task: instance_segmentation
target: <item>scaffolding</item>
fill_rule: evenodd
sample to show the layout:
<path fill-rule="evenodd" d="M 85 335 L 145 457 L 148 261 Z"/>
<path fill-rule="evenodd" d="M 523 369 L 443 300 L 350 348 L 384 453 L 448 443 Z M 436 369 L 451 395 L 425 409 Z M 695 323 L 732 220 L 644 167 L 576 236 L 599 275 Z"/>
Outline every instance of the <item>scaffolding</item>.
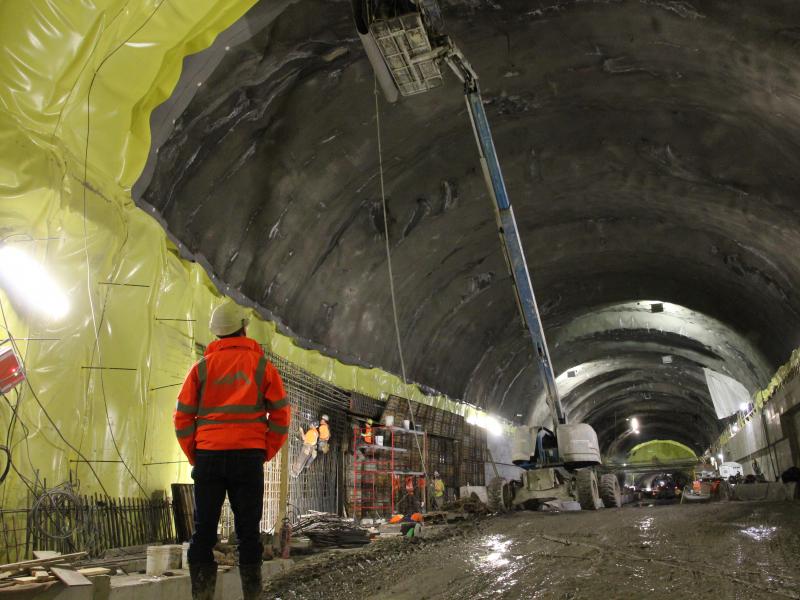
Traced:
<path fill-rule="evenodd" d="M 426 432 L 392 426 L 372 426 L 372 444 L 365 441 L 366 428 L 356 425 L 353 429 L 353 485 L 352 508 L 354 517 L 361 518 L 373 515 L 383 517 L 396 514 L 399 501 L 407 495 L 411 495 L 415 504 L 427 506 L 427 484 L 424 469 L 428 461 L 428 441 Z"/>

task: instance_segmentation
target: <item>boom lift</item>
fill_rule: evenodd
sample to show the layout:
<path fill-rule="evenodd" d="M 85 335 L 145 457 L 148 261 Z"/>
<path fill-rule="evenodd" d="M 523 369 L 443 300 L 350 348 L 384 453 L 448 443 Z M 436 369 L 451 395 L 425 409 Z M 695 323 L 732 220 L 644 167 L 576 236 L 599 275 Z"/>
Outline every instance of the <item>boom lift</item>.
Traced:
<path fill-rule="evenodd" d="M 389 102 L 395 102 L 400 95 L 409 96 L 425 92 L 443 84 L 442 66 L 446 65 L 463 84 L 465 99 L 484 177 L 494 207 L 498 230 L 507 264 L 513 280 L 517 304 L 525 328 L 531 338 L 547 404 L 553 418 L 555 433 L 543 427 L 520 427 L 516 433 L 514 462 L 525 470 L 521 479 L 508 484 L 499 477 L 489 485 L 489 495 L 496 508 L 508 508 L 510 504 L 529 506 L 552 500 L 578 499 L 583 509 L 621 505 L 619 482 L 614 474 L 603 474 L 599 480 L 595 468 L 601 461 L 596 432 L 586 423 L 568 423 L 559 395 L 531 279 L 510 200 L 508 196 L 480 91 L 477 74 L 451 38 L 444 33 L 440 10 L 435 0 L 351 0 L 358 31 L 383 93 Z"/>

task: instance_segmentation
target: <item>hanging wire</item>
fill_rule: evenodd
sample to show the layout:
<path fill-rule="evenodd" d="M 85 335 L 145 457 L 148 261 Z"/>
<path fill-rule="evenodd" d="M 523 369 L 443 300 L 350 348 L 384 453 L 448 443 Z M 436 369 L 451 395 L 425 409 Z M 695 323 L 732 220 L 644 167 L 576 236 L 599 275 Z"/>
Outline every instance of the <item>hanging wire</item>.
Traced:
<path fill-rule="evenodd" d="M 374 81 L 374 93 L 379 171 L 380 188 L 382 205 L 384 226 L 385 248 L 388 270 L 388 275 L 392 307 L 393 319 L 396 341 L 401 368 L 402 382 L 407 386 L 408 382 L 401 337 L 399 326 L 399 321 L 396 298 L 389 233 L 388 215 L 385 192 L 384 175 L 382 156 L 382 145 L 379 103 L 379 91 L 376 75 Z M 412 429 L 415 433 L 413 435 L 420 458 L 423 473 L 427 484 L 428 477 L 426 461 L 420 444 L 419 437 L 416 432 L 416 425 L 411 400 L 406 397 Z"/>
<path fill-rule="evenodd" d="M 92 75 L 87 93 L 86 106 L 86 136 L 84 156 L 82 191 L 83 235 L 83 247 L 86 265 L 86 284 L 92 321 L 95 344 L 93 351 L 97 351 L 98 361 L 98 366 L 102 367 L 102 353 L 99 337 L 99 327 L 102 322 L 105 311 L 105 302 L 99 325 L 94 304 L 91 281 L 91 269 L 88 245 L 88 230 L 87 199 L 88 163 L 91 127 L 91 96 L 98 74 L 107 61 L 129 42 L 132 38 L 146 26 L 159 10 L 166 0 L 162 0 L 136 29 L 102 59 Z M 101 367 L 99 372 L 101 392 L 105 410 L 107 424 L 112 444 L 122 464 L 130 476 L 140 489 L 144 497 L 148 497 L 147 491 L 136 477 L 122 455 L 114 433 L 105 389 L 103 372 Z"/>
<path fill-rule="evenodd" d="M 24 359 L 21 358 L 21 354 L 15 339 L 11 333 L 8 324 L 2 300 L 0 300 L 0 316 L 2 316 L 3 323 L 10 336 L 10 340 L 15 351 L 20 359 L 22 368 L 25 375 L 25 384 L 44 415 L 59 437 L 62 441 L 82 459 L 84 460 L 94 476 L 103 492 L 107 497 L 108 494 L 95 469 L 82 452 L 68 441 L 39 398 L 30 380 L 28 371 L 26 367 Z M 15 471 L 19 475 L 15 467 Z"/>

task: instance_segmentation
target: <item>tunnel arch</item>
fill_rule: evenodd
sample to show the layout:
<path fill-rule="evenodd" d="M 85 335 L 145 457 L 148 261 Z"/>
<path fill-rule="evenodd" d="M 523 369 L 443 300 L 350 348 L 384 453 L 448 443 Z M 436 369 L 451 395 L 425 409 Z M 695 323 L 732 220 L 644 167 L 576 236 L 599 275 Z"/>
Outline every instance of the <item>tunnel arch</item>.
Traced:
<path fill-rule="evenodd" d="M 798 8 L 773 0 L 729 10 L 720 2 L 681 3 L 680 11 L 660 3 L 560 3 L 554 11 L 534 11 L 526 1 L 509 0 L 498 11 L 487 4 L 455 1 L 444 3 L 446 24 L 480 73 L 487 108 L 528 257 L 557 371 L 615 359 L 618 387 L 610 401 L 624 406 L 621 389 L 645 381 L 656 384 L 671 409 L 689 401 L 705 407 L 694 435 L 705 440 L 714 427 L 696 370 L 703 366 L 733 375 L 751 390 L 763 384 L 770 371 L 783 362 L 800 338 L 800 256 L 784 250 L 800 244 L 800 214 L 795 193 L 800 181 L 800 104 L 797 94 L 800 53 L 791 32 L 800 22 Z M 252 37 L 228 54 L 163 138 L 151 174 L 133 190 L 141 205 L 155 209 L 188 253 L 206 259 L 212 272 L 306 342 L 353 362 L 399 371 L 392 330 L 377 188 L 377 161 L 371 70 L 353 34 L 349 12 L 337 3 L 306 0 L 269 9 L 263 1 L 254 7 Z M 528 417 L 539 386 L 516 311 L 457 83 L 449 79 L 443 89 L 392 105 L 381 104 L 390 228 L 404 345 L 412 379 L 509 418 Z M 688 334 L 672 328 L 614 326 L 615 309 L 637 322 L 642 313 L 618 307 L 645 297 L 683 307 Z M 677 359 L 667 371 L 685 382 L 683 389 L 669 388 L 657 359 L 668 353 Z M 608 413 L 574 407 L 595 424 L 608 444 Z M 583 401 L 611 388 L 599 375 L 588 382 Z M 176 95 L 196 84 L 182 79 Z M 671 434 L 677 421 L 652 434 Z"/>

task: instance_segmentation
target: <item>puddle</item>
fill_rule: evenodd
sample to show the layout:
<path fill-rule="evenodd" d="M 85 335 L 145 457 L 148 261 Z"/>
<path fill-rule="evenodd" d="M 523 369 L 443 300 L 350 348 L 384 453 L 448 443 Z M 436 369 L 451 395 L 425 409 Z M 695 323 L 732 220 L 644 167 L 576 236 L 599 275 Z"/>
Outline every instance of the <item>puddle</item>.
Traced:
<path fill-rule="evenodd" d="M 777 527 L 771 526 L 752 526 L 741 530 L 741 533 L 754 541 L 761 542 L 770 540 L 777 531 Z"/>
<path fill-rule="evenodd" d="M 506 566 L 511 562 L 508 553 L 512 541 L 500 535 L 492 535 L 487 538 L 481 543 L 481 547 L 487 549 L 488 553 L 476 557 L 476 566 L 481 570 L 498 568 Z"/>

